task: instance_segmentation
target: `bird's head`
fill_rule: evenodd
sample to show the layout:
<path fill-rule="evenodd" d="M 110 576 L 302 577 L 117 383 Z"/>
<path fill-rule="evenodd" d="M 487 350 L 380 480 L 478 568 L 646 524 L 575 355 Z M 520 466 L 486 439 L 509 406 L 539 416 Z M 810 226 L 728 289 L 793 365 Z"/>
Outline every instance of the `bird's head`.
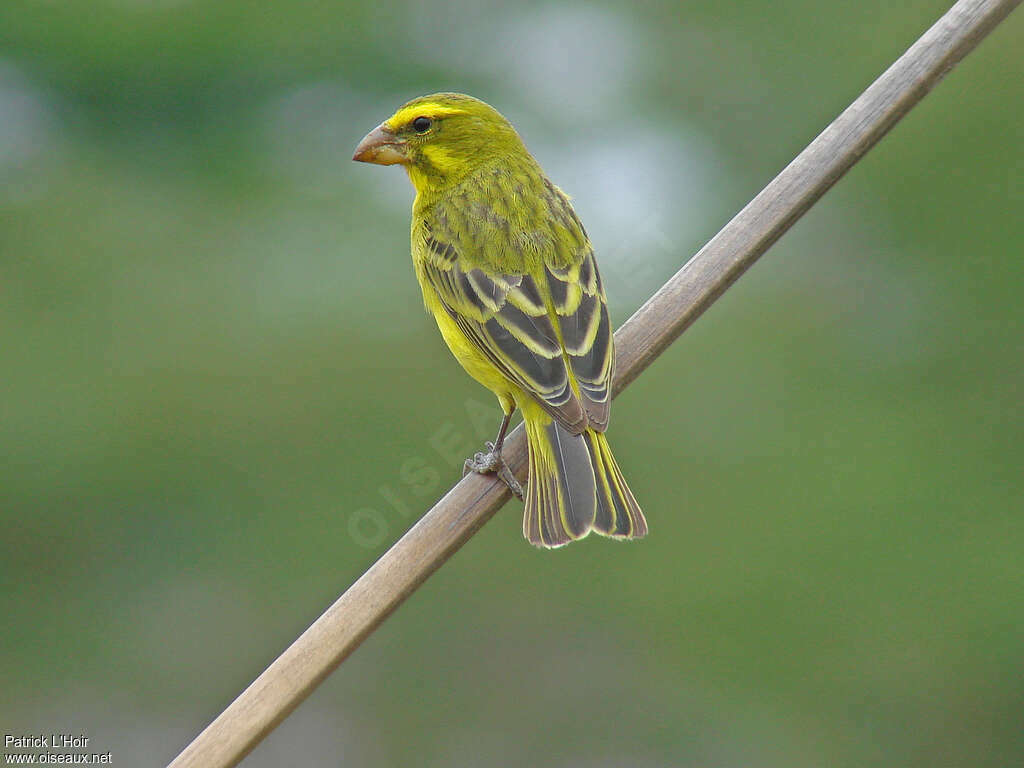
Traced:
<path fill-rule="evenodd" d="M 358 145 L 353 156 L 353 160 L 385 165 L 403 164 L 418 192 L 436 190 L 457 182 L 475 170 L 498 159 L 505 160 L 517 157 L 529 157 L 518 135 L 507 119 L 489 105 L 472 97 L 454 93 L 438 93 L 413 100 L 400 107 L 396 113 L 368 134 Z"/>

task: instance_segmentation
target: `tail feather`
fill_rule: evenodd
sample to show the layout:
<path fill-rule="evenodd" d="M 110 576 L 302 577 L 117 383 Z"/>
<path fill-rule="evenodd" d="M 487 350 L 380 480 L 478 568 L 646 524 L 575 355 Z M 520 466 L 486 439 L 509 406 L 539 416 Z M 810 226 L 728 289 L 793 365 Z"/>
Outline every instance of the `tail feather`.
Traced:
<path fill-rule="evenodd" d="M 530 473 L 525 505 L 524 536 L 534 545 L 546 547 L 559 547 L 586 535 L 592 527 L 596 508 L 594 489 L 595 481 L 588 451 L 582 436 L 573 434 L 556 422 L 550 421 L 546 424 L 526 419 Z"/>
<path fill-rule="evenodd" d="M 585 434 L 596 481 L 597 510 L 595 516 L 594 529 L 600 534 L 616 538 L 641 538 L 647 534 L 647 524 L 644 516 L 629 488 L 612 454 L 605 435 L 588 429 Z"/>
<path fill-rule="evenodd" d="M 533 545 L 550 548 L 559 547 L 585 536 L 592 530 L 602 535 L 618 538 L 639 538 L 647 533 L 647 524 L 612 455 L 604 434 L 587 429 L 582 435 L 573 434 L 551 419 L 526 418 L 529 453 L 529 479 L 525 504 L 524 535 Z"/>

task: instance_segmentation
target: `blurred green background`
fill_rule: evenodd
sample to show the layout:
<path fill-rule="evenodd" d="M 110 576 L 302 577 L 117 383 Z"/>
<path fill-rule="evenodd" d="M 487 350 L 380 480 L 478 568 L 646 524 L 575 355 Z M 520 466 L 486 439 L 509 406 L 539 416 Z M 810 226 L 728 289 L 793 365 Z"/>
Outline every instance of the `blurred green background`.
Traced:
<path fill-rule="evenodd" d="M 509 115 L 556 183 L 570 193 L 596 245 L 617 323 L 622 321 L 950 5 L 937 0 L 836 2 L 360 3 L 159 0 L 5 1 L 0 10 L 0 608 L 3 616 L 0 715 L 5 733 L 83 732 L 119 766 L 163 766 L 459 476 L 438 441 L 472 452 L 497 425 L 497 406 L 451 359 L 422 307 L 407 253 L 411 188 L 401 171 L 351 163 L 355 142 L 407 98 L 441 89 L 472 92 Z M 616 403 L 610 437 L 651 525 L 650 539 L 630 546 L 592 539 L 553 554 L 532 549 L 521 538 L 521 505 L 512 502 L 243 763 L 247 766 L 841 766 L 1004 766 L 1024 764 L 1024 413 L 1022 409 L 1024 16 L 1007 21 Z M 400 467 L 410 460 L 434 470 L 433 483 L 412 487 Z"/>

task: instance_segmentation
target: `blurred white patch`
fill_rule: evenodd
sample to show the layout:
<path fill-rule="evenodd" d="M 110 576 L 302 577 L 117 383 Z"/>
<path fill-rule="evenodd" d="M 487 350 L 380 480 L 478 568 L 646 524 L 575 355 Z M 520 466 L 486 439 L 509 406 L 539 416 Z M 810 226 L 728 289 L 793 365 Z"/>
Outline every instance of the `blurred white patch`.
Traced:
<path fill-rule="evenodd" d="M 646 60 L 638 49 L 645 38 L 644 31 L 627 17 L 596 6 L 578 5 L 554 5 L 534 9 L 504 21 L 488 41 L 488 49 L 481 58 L 498 75 L 509 80 L 514 89 L 529 95 L 531 101 L 550 109 L 552 115 L 561 116 L 565 123 L 578 123 L 581 119 L 617 113 L 620 106 L 628 105 L 631 86 L 641 74 L 638 70 L 639 63 Z"/>
<path fill-rule="evenodd" d="M 569 194 L 594 246 L 612 302 L 634 304 L 655 290 L 693 255 L 682 244 L 698 241 L 707 233 L 707 218 L 716 206 L 705 194 L 717 174 L 716 152 L 710 143 L 681 123 L 677 131 L 669 133 L 644 122 L 620 121 L 612 129 L 572 143 L 568 150 L 554 143 L 535 147 L 535 152 L 554 182 Z"/>
<path fill-rule="evenodd" d="M 626 16 L 593 5 L 571 4 L 528 8 L 492 3 L 475 3 L 459 0 L 446 6 L 446 13 L 438 13 L 436 4 L 423 0 L 410 6 L 411 44 L 432 61 L 439 61 L 453 72 L 490 76 L 494 84 L 510 95 L 517 94 L 520 101 L 527 100 L 530 108 L 542 108 L 566 122 L 574 122 L 585 116 L 608 113 L 610 107 L 624 107 L 622 99 L 640 74 L 636 68 L 644 58 L 638 54 L 645 38 L 644 30 Z M 505 112 L 508 105 L 499 105 L 483 93 L 474 93 Z M 450 24 L 453 18 L 459 19 L 460 24 Z"/>
<path fill-rule="evenodd" d="M 45 161 L 52 161 L 58 148 L 56 107 L 45 93 L 33 85 L 21 71 L 8 62 L 0 60 L 0 202 L 15 204 L 36 198 L 45 192 L 46 175 L 39 166 Z"/>

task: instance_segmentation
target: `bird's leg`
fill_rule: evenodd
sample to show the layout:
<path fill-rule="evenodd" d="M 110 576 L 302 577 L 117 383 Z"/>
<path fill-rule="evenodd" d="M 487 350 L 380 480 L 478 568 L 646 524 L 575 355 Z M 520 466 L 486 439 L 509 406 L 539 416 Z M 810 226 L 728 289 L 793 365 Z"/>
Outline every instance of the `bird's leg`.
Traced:
<path fill-rule="evenodd" d="M 482 474 L 495 473 L 509 488 L 514 495 L 521 500 L 523 499 L 523 489 L 501 456 L 501 451 L 511 417 L 512 412 L 507 412 L 504 416 L 495 441 L 485 443 L 488 452 L 477 452 L 473 458 L 466 460 L 465 464 L 464 475 L 471 471 Z"/>

